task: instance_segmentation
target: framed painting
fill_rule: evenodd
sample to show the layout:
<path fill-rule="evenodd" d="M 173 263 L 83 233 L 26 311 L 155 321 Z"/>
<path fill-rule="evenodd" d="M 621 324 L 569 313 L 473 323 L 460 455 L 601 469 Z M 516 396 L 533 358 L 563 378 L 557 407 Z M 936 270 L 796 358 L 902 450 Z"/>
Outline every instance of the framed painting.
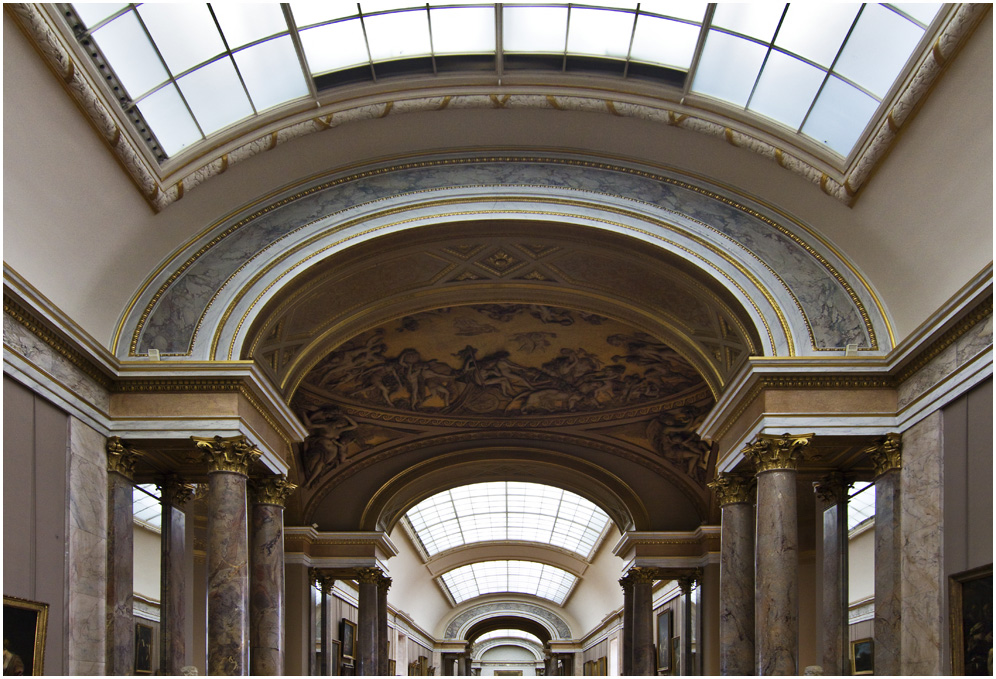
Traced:
<path fill-rule="evenodd" d="M 134 667 L 135 674 L 146 675 L 152 674 L 153 640 L 153 635 L 154 631 L 151 626 L 140 623 L 135 623 L 135 632 Z"/>
<path fill-rule="evenodd" d="M 989 565 L 952 576 L 949 581 L 949 596 L 952 674 L 971 676 L 992 676 L 993 589 L 992 566 Z"/>
<path fill-rule="evenodd" d="M 341 676 L 341 671 L 342 658 L 341 655 L 341 642 L 337 640 L 330 640 L 330 648 L 329 652 L 330 656 L 329 669 L 331 676 Z"/>
<path fill-rule="evenodd" d="M 874 643 L 872 638 L 866 638 L 850 642 L 851 675 L 870 675 L 874 673 Z"/>
<path fill-rule="evenodd" d="M 43 669 L 47 624 L 48 604 L 4 595 L 3 602 L 3 656 L 4 674 L 43 675 Z"/>
<path fill-rule="evenodd" d="M 392 659 L 388 659 L 388 676 L 394 676 L 397 674 L 396 665 L 396 660 Z"/>
<path fill-rule="evenodd" d="M 671 661 L 670 654 L 670 642 L 672 630 L 672 613 L 670 608 L 661 612 L 657 617 L 657 667 L 659 671 L 669 671 Z"/>
<path fill-rule="evenodd" d="M 341 658 L 344 663 L 347 661 L 352 662 L 355 658 L 355 654 L 356 624 L 346 618 L 342 618 L 340 625 Z"/>
<path fill-rule="evenodd" d="M 680 636 L 671 637 L 670 651 L 671 655 L 671 662 L 670 675 L 679 675 L 681 670 L 680 669 L 681 662 L 680 661 Z"/>

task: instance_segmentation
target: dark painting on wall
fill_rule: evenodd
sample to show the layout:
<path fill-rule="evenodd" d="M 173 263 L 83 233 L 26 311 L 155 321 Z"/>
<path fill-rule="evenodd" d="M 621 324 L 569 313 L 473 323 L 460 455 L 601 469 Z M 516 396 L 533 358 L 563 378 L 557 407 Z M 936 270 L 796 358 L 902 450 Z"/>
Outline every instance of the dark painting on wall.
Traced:
<path fill-rule="evenodd" d="M 956 675 L 979 676 L 993 676 L 993 593 L 992 566 L 988 565 L 952 577 L 950 581 L 950 598 L 952 673 Z"/>
<path fill-rule="evenodd" d="M 341 652 L 341 657 L 344 664 L 355 660 L 355 652 L 356 624 L 348 619 L 342 618 L 340 628 Z"/>
<path fill-rule="evenodd" d="M 657 669 L 664 672 L 669 671 L 671 662 L 670 653 L 670 642 L 672 630 L 672 614 L 670 608 L 660 613 L 657 618 Z"/>
<path fill-rule="evenodd" d="M 850 655 L 851 665 L 851 675 L 874 674 L 874 644 L 873 639 L 869 638 L 859 640 L 855 640 L 850 643 L 851 649 Z"/>
<path fill-rule="evenodd" d="M 135 629 L 135 648 L 134 652 L 135 674 L 152 674 L 153 636 L 153 627 L 136 622 Z"/>
<path fill-rule="evenodd" d="M 3 637 L 3 655 L 4 675 L 14 674 L 29 675 L 42 675 L 47 624 L 48 604 L 8 596 L 4 596 Z"/>

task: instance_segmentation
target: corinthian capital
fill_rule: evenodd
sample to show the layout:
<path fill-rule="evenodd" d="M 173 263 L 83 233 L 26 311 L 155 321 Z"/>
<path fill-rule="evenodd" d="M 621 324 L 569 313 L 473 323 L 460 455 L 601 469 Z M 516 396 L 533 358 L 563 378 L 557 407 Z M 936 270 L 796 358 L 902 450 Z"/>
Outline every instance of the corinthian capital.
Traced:
<path fill-rule="evenodd" d="M 261 452 L 246 437 L 241 436 L 227 437 L 216 436 L 212 438 L 190 437 L 196 445 L 203 452 L 204 460 L 208 467 L 208 472 L 230 472 L 247 475 L 250 464 L 261 456 Z"/>
<path fill-rule="evenodd" d="M 817 498 L 827 507 L 834 505 L 845 499 L 847 495 L 846 491 L 850 484 L 845 482 L 844 476 L 839 472 L 832 472 L 813 483 L 813 488 Z"/>
<path fill-rule="evenodd" d="M 760 434 L 755 442 L 745 446 L 743 452 L 746 458 L 755 465 L 758 473 L 775 470 L 792 470 L 796 469 L 801 448 L 808 446 L 814 434 L 794 435 L 786 434 L 780 435 L 772 435 Z"/>
<path fill-rule="evenodd" d="M 901 468 L 901 457 L 902 445 L 900 433 L 891 433 L 875 441 L 877 442 L 863 451 L 870 456 L 875 468 L 875 476 L 877 477 L 891 470 Z"/>
<path fill-rule="evenodd" d="M 107 439 L 106 448 L 108 471 L 118 473 L 130 480 L 133 479 L 134 471 L 137 460 L 143 453 L 123 443 L 120 437 L 112 436 Z"/>
<path fill-rule="evenodd" d="M 162 480 L 158 485 L 160 491 L 163 504 L 175 507 L 180 507 L 190 500 L 194 493 L 196 487 L 192 484 L 184 483 L 179 477 L 172 475 Z"/>
<path fill-rule="evenodd" d="M 751 502 L 751 494 L 753 487 L 754 479 L 741 474 L 731 473 L 718 473 L 713 481 L 707 484 L 716 494 L 718 505 L 722 507 L 730 504 L 747 503 Z"/>
<path fill-rule="evenodd" d="M 363 567 L 356 570 L 356 578 L 358 582 L 366 584 L 380 584 L 381 578 L 385 577 L 382 570 L 377 567 Z"/>
<path fill-rule="evenodd" d="M 297 485 L 289 482 L 283 474 L 267 477 L 254 478 L 250 480 L 253 500 L 257 504 L 268 504 L 283 507 L 288 497 L 297 489 Z"/>

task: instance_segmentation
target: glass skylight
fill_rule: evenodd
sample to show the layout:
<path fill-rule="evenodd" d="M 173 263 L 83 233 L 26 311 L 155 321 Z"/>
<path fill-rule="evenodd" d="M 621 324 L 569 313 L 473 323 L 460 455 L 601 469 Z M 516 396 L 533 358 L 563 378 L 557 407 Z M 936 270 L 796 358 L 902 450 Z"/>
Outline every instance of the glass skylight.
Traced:
<path fill-rule="evenodd" d="M 60 6 L 82 46 L 92 57 L 151 150 L 162 161 L 213 134 L 280 105 L 316 97 L 328 87 L 395 76 L 430 75 L 465 69 L 470 61 L 497 74 L 516 69 L 549 69 L 652 80 L 680 90 L 679 95 L 702 95 L 776 123 L 847 157 L 914 53 L 942 4 L 725 3 L 606 0 L 589 3 L 504 3 L 370 0 L 362 2 L 77 4 Z"/>
<path fill-rule="evenodd" d="M 441 580 L 456 604 L 478 596 L 495 593 L 517 593 L 533 595 L 550 600 L 559 605 L 564 602 L 577 581 L 577 577 L 557 567 L 528 561 L 486 561 L 466 565 L 452 570 L 442 575 Z"/>
<path fill-rule="evenodd" d="M 537 636 L 525 631 L 516 629 L 502 629 L 490 631 L 476 638 L 476 643 L 480 643 L 496 639 L 521 639 L 541 645 L 543 645 L 542 640 Z"/>
<path fill-rule="evenodd" d="M 155 484 L 141 484 L 133 488 L 133 512 L 134 518 L 156 528 L 161 529 L 161 518 L 162 512 L 160 500 L 158 496 L 157 488 Z"/>
<path fill-rule="evenodd" d="M 863 522 L 875 515 L 875 488 L 873 483 L 854 483 L 848 502 L 847 513 L 848 530 L 851 530 Z"/>
<path fill-rule="evenodd" d="M 569 491 L 539 484 L 516 482 L 489 482 L 464 486 L 441 492 L 422 501 L 405 515 L 427 555 L 431 556 L 447 549 L 470 543 L 513 540 L 542 543 L 567 549 L 586 559 L 590 558 L 609 517 L 593 503 Z"/>

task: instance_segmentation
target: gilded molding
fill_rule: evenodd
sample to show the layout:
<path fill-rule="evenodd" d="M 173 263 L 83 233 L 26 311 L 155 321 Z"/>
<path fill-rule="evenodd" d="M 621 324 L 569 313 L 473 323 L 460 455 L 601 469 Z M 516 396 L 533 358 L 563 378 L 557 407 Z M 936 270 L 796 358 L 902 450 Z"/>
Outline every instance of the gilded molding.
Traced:
<path fill-rule="evenodd" d="M 757 473 L 781 470 L 793 470 L 797 468 L 798 459 L 802 449 L 810 444 L 814 434 L 792 435 L 787 433 L 782 435 L 774 435 L 760 434 L 754 443 L 747 444 L 742 452 L 748 460 L 756 466 Z"/>
<path fill-rule="evenodd" d="M 902 444 L 901 435 L 897 433 L 891 433 L 877 440 L 875 444 L 867 448 L 863 452 L 869 455 L 873 463 L 876 478 L 888 472 L 901 469 L 902 453 Z"/>
<path fill-rule="evenodd" d="M 706 484 L 709 488 L 713 489 L 716 495 L 718 505 L 722 507 L 732 504 L 752 503 L 752 492 L 754 484 L 754 478 L 745 475 L 732 473 L 718 473 L 713 481 Z"/>
<path fill-rule="evenodd" d="M 847 490 L 851 484 L 845 482 L 844 474 L 838 472 L 831 472 L 813 483 L 813 489 L 816 497 L 826 508 L 837 504 L 847 499 Z"/>
<path fill-rule="evenodd" d="M 228 472 L 247 475 L 249 466 L 261 456 L 261 452 L 245 436 L 225 437 L 219 435 L 212 438 L 200 437 L 190 437 L 196 446 L 203 452 L 203 461 L 208 465 L 208 473 L 221 472 Z"/>
<path fill-rule="evenodd" d="M 116 436 L 108 437 L 105 448 L 107 456 L 107 471 L 117 473 L 125 477 L 129 480 L 133 479 L 135 467 L 139 457 L 143 456 L 143 453 L 132 447 L 126 446 L 120 437 Z"/>
<path fill-rule="evenodd" d="M 897 382 L 901 383 L 906 381 L 969 331 L 976 325 L 993 315 L 993 296 L 990 295 L 951 328 L 915 356 L 899 373 L 896 378 Z"/>
<path fill-rule="evenodd" d="M 283 474 L 267 477 L 251 478 L 249 482 L 254 504 L 266 504 L 284 507 L 287 499 L 297 489 L 297 485 L 289 482 Z"/>

